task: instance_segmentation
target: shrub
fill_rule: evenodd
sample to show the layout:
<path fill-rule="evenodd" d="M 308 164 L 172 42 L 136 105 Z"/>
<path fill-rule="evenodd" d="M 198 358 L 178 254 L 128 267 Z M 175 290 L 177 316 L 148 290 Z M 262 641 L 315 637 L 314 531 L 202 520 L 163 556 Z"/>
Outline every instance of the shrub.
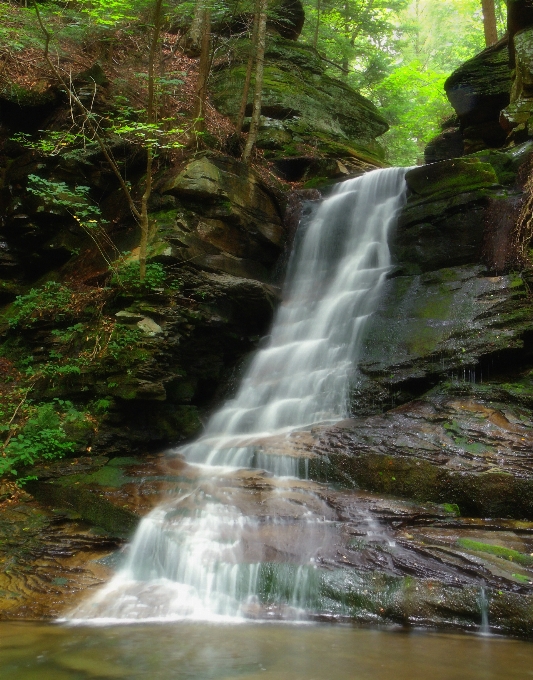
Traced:
<path fill-rule="evenodd" d="M 74 442 L 69 440 L 63 426 L 62 418 L 55 409 L 52 403 L 38 405 L 33 416 L 28 419 L 20 432 L 11 439 L 5 448 L 3 455 L 0 459 L 0 476 L 10 473 L 14 476 L 18 476 L 18 469 L 35 464 L 38 460 L 54 460 L 62 458 L 65 454 L 73 452 L 76 447 Z"/>
<path fill-rule="evenodd" d="M 150 292 L 164 287 L 167 277 L 164 267 L 158 263 L 151 263 L 147 264 L 145 281 L 141 282 L 140 277 L 140 266 L 138 262 L 130 262 L 121 266 L 116 272 L 111 281 L 111 285 L 121 287 L 130 293 L 139 294 L 145 292 Z"/>
<path fill-rule="evenodd" d="M 15 311 L 13 315 L 8 317 L 9 325 L 13 327 L 30 327 L 39 319 L 43 317 L 52 317 L 56 320 L 60 320 L 66 316 L 66 311 L 71 303 L 72 291 L 67 287 L 53 281 L 49 281 L 40 288 L 33 288 L 25 295 L 18 296 L 13 303 L 13 307 Z"/>

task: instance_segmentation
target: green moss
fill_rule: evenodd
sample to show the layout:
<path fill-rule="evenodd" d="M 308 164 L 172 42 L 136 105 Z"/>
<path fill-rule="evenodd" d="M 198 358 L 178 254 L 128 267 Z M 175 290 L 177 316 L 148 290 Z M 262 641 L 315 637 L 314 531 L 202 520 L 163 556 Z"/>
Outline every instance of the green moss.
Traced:
<path fill-rule="evenodd" d="M 303 184 L 305 189 L 310 189 L 323 186 L 331 182 L 331 179 L 327 177 L 314 177 Z"/>
<path fill-rule="evenodd" d="M 524 288 L 524 280 L 519 274 L 512 272 L 509 275 L 509 288 L 513 289 L 520 288 Z"/>
<path fill-rule="evenodd" d="M 412 336 L 406 339 L 406 345 L 410 353 L 419 356 L 425 356 L 430 354 L 435 350 L 441 339 L 441 334 L 439 329 L 425 325 L 421 325 Z M 424 317 L 428 319 L 433 317 Z"/>
<path fill-rule="evenodd" d="M 487 189 L 498 183 L 498 178 L 492 165 L 482 162 L 476 158 L 454 159 L 416 168 L 406 173 L 406 180 L 409 187 L 415 194 L 425 197 L 431 196 L 433 200 L 461 193 L 470 192 L 474 190 Z"/>
<path fill-rule="evenodd" d="M 115 465 L 107 464 L 91 474 L 83 475 L 71 475 L 61 478 L 58 483 L 62 486 L 72 487 L 80 484 L 87 485 L 96 484 L 100 486 L 117 488 L 129 481 L 124 475 L 123 470 L 119 467 Z"/>
<path fill-rule="evenodd" d="M 519 582 L 525 584 L 529 584 L 531 581 L 531 579 L 523 575 L 515 573 L 514 574 L 513 572 L 512 577 Z"/>
<path fill-rule="evenodd" d="M 442 504 L 442 506 L 445 511 L 455 515 L 456 516 L 460 516 L 460 509 L 458 505 L 453 503 L 446 503 Z"/>
<path fill-rule="evenodd" d="M 533 556 L 528 555 L 515 550 L 496 545 L 484 543 L 469 539 L 458 539 L 457 546 L 468 550 L 479 552 L 484 552 L 488 554 L 494 555 L 527 567 L 533 566 Z"/>

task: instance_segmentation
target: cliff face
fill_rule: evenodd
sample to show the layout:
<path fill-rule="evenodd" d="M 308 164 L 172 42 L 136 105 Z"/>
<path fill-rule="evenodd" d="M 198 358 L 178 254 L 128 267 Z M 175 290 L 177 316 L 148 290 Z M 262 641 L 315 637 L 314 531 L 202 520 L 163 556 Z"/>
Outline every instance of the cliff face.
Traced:
<path fill-rule="evenodd" d="M 82 426 L 69 429 L 74 452 L 117 453 L 178 442 L 200 430 L 202 417 L 231 382 L 233 372 L 268 327 L 278 295 L 280 258 L 287 244 L 285 209 L 292 187 L 286 180 L 318 182 L 360 173 L 381 165 L 382 153 L 376 139 L 388 126 L 371 103 L 340 81 L 327 76 L 321 60 L 314 49 L 296 41 L 304 20 L 301 2 L 278 2 L 279 22 L 270 24 L 263 112 L 258 144 L 260 157 L 252 170 L 237 160 L 241 143 L 230 133 L 242 90 L 242 77 L 250 45 L 237 40 L 230 57 L 214 62 L 213 101 L 207 132 L 198 149 L 186 141 L 183 150 L 160 153 L 148 212 L 156 234 L 150 245 L 147 284 L 137 285 L 139 232 L 114 173 L 93 139 L 76 140 L 69 100 L 42 64 L 22 75 L 17 72 L 0 86 L 0 302 L 2 306 L 2 345 L 7 379 L 5 396 L 13 412 L 22 392 L 30 387 L 34 404 L 51 404 L 62 423 L 66 415 L 59 402 L 69 401 L 80 415 Z M 113 59 L 101 58 L 71 78 L 81 99 L 105 118 L 131 115 L 137 67 L 127 50 L 116 44 Z M 109 149 L 140 200 L 147 153 L 142 146 L 117 136 L 108 138 Z M 180 69 L 185 82 L 174 100 L 187 127 L 197 62 L 167 49 L 171 69 Z M 101 226 L 91 232 L 82 221 L 86 206 L 99 206 Z M 236 17 L 233 25 L 213 26 L 222 35 L 231 34 L 247 17 Z M 87 50 L 76 57 L 89 62 Z"/>
<path fill-rule="evenodd" d="M 17 134 L 68 130 L 70 110 L 64 94 L 45 79 L 26 89 L 14 84 L 0 95 L 0 301 L 3 305 L 0 368 L 3 375 L 4 424 L 29 408 L 14 436 L 46 428 L 56 433 L 55 447 L 69 442 L 66 459 L 52 464 L 45 459 L 32 471 L 40 478 L 25 487 L 44 505 L 29 504 L 21 517 L 8 513 L 0 531 L 5 537 L 16 527 L 15 574 L 1 584 L 25 595 L 26 616 L 58 612 L 59 605 L 34 599 L 27 580 L 31 554 L 50 562 L 49 543 L 62 540 L 62 528 L 43 507 L 66 508 L 118 538 L 128 536 L 140 516 L 183 481 L 181 463 L 165 461 L 146 452 L 191 438 L 201 427 L 201 418 L 232 388 L 243 362 L 267 329 L 277 302 L 284 264 L 304 198 L 318 199 L 318 191 L 293 191 L 292 180 L 307 188 L 382 165 L 377 139 L 387 125 L 370 103 L 327 74 L 314 49 L 291 40 L 298 35 L 299 2 L 285 2 L 295 19 L 271 36 L 266 61 L 265 103 L 258 144 L 264 160 L 249 168 L 236 159 L 239 143 L 231 133 L 250 45 L 241 40 L 231 58 L 214 64 L 212 103 L 226 136 L 208 131 L 202 150 L 187 148 L 160 160 L 149 213 L 157 229 L 150 248 L 147 284 L 137 284 L 139 232 L 102 153 L 92 147 L 56 154 L 26 148 Z M 324 599 L 334 613 L 337 602 L 351 602 L 354 619 L 477 626 L 480 584 L 490 584 L 492 615 L 499 618 L 502 630 L 530 635 L 533 532 L 533 331 L 532 272 L 516 259 L 513 231 L 522 198 L 523 180 L 532 156 L 530 26 L 517 26 L 512 42 L 517 65 L 514 81 L 507 66 L 507 43 L 486 51 L 452 74 L 447 87 L 460 122 L 433 146 L 433 163 L 407 172 L 408 198 L 390 242 L 394 263 L 378 311 L 373 315 L 353 388 L 351 419 L 334 427 L 318 427 L 282 440 L 283 451 L 308 458 L 310 477 L 339 485 L 326 492 L 331 515 L 348 536 L 361 534 L 360 517 L 386 522 L 402 553 L 368 544 L 362 552 L 351 539 L 344 551 L 332 555 Z M 101 207 L 106 227 L 94 235 L 81 228 L 68 193 L 47 199 L 30 191 L 30 174 L 65 188 L 83 186 Z M 97 65 L 75 78 L 82 92 L 85 85 L 100 111 L 108 110 L 121 84 Z M 114 138 L 112 149 L 133 186 L 141 187 L 145 155 L 139 147 Z M 83 525 L 76 523 L 71 550 L 109 550 L 110 543 L 86 534 Z M 408 498 L 401 500 L 344 492 L 340 486 Z M 84 572 L 82 589 L 103 576 Z M 11 601 L 2 606 L 9 615 L 22 609 Z M 53 573 L 60 582 L 66 567 L 56 562 Z M 0 485 L 0 504 L 13 491 Z"/>

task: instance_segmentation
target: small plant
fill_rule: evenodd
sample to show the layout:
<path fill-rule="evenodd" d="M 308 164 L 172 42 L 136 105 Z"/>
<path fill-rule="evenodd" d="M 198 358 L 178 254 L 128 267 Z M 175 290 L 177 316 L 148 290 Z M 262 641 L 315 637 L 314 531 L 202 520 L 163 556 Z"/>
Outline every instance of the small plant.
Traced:
<path fill-rule="evenodd" d="M 146 267 L 146 275 L 144 281 L 140 281 L 140 266 L 138 262 L 130 262 L 119 267 L 111 281 L 111 285 L 118 286 L 131 293 L 139 294 L 145 292 L 155 291 L 164 287 L 167 277 L 164 267 L 158 263 L 149 263 Z"/>
<path fill-rule="evenodd" d="M 114 329 L 110 340 L 107 346 L 107 351 L 110 356 L 117 361 L 127 358 L 135 359 L 131 354 L 132 350 L 136 348 L 140 341 L 144 337 L 141 330 L 137 328 L 129 328 L 121 324 L 117 324 Z"/>
<path fill-rule="evenodd" d="M 55 409 L 53 403 L 38 405 L 33 416 L 28 419 L 19 433 L 12 437 L 4 448 L 3 454 L 0 458 L 0 476 L 10 473 L 18 477 L 18 470 L 22 467 L 26 467 L 34 464 L 40 460 L 54 460 L 62 458 L 66 454 L 75 451 L 75 443 L 69 440 L 62 424 L 62 419 Z"/>
<path fill-rule="evenodd" d="M 94 231 L 103 221 L 100 208 L 89 197 L 89 187 L 81 185 L 70 188 L 66 183 L 44 179 L 31 173 L 28 177 L 28 191 L 42 199 L 46 205 L 62 208 L 74 218 L 85 231 Z"/>
<path fill-rule="evenodd" d="M 8 317 L 8 322 L 11 327 L 30 327 L 36 323 L 39 319 L 44 317 L 48 318 L 52 317 L 56 320 L 60 320 L 66 316 L 66 311 L 71 303 L 72 291 L 67 287 L 54 281 L 49 281 L 40 288 L 32 288 L 26 295 L 18 296 L 14 301 L 13 306 L 16 311 L 12 316 Z"/>
<path fill-rule="evenodd" d="M 111 399 L 103 398 L 94 402 L 94 411 L 97 413 L 107 413 L 112 404 L 113 403 Z"/>
<path fill-rule="evenodd" d="M 75 333 L 81 333 L 85 328 L 84 324 L 78 322 L 76 325 L 70 326 L 65 330 L 59 329 L 53 329 L 50 334 L 55 337 L 61 342 L 68 342 L 71 340 Z M 52 353 L 49 354 L 52 356 Z"/>

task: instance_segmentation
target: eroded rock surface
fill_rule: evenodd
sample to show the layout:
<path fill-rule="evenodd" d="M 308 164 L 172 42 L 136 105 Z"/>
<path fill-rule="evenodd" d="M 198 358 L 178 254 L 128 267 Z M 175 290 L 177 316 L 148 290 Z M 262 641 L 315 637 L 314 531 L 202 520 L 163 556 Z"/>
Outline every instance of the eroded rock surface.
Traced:
<path fill-rule="evenodd" d="M 60 527 L 69 523 L 64 514 L 83 517 L 88 505 L 81 501 L 80 488 L 107 505 L 143 516 L 162 501 L 168 505 L 169 519 L 196 513 L 204 504 L 225 506 L 248 517 L 243 561 L 263 561 L 259 578 L 266 586 L 261 599 L 243 611 L 250 618 L 290 618 L 290 612 L 269 599 L 269 581 L 279 578 L 289 586 L 299 569 L 312 569 L 307 582 L 314 596 L 308 612 L 309 618 L 456 627 L 478 630 L 485 619 L 493 631 L 527 635 L 531 627 L 533 562 L 533 525 L 528 521 L 476 519 L 460 516 L 456 503 L 414 502 L 347 489 L 345 474 L 343 489 L 305 480 L 281 479 L 261 471 L 246 470 L 203 477 L 201 471 L 174 455 L 109 461 L 98 468 L 76 469 L 67 477 L 64 470 L 49 470 L 49 475 L 61 474 L 57 481 L 38 482 L 42 487 L 53 483 L 74 491 L 55 510 Z M 4 618 L 24 617 L 38 610 L 38 616 L 58 614 L 58 602 L 63 602 L 67 613 L 79 599 L 71 593 L 96 585 L 116 559 L 101 558 L 109 544 L 99 546 L 103 552 L 91 552 L 78 538 L 70 543 L 70 562 L 64 560 L 61 583 L 71 591 L 40 598 L 40 610 L 28 606 L 44 578 L 39 566 L 29 587 L 14 586 L 14 602 L 4 613 Z M 340 427 L 257 442 L 257 447 L 271 455 L 292 455 L 308 461 L 309 470 L 316 472 L 316 461 L 333 452 L 332 442 L 341 432 L 352 435 L 351 424 L 346 423 Z M 74 534 L 80 520 L 71 520 L 70 532 Z M 388 485 L 393 470 L 385 466 Z M 31 554 L 40 566 L 41 552 Z M 81 557 L 84 569 L 75 571 Z"/>

